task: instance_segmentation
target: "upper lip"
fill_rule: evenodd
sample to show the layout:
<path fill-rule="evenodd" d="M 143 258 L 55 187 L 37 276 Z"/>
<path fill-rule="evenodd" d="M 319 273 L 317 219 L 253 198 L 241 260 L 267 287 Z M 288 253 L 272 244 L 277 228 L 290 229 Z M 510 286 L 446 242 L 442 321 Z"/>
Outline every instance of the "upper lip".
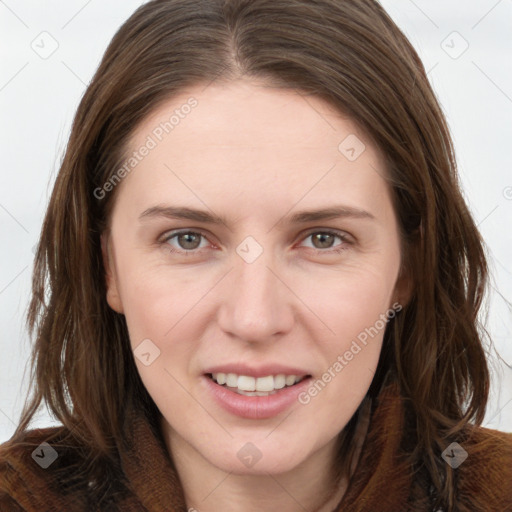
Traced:
<path fill-rule="evenodd" d="M 228 363 L 220 365 L 209 367 L 205 372 L 205 374 L 223 373 L 231 373 L 239 375 L 251 376 L 255 378 L 282 374 L 287 375 L 306 376 L 310 374 L 305 370 L 297 367 L 286 366 L 279 364 L 268 364 L 257 366 L 251 366 L 241 363 Z"/>

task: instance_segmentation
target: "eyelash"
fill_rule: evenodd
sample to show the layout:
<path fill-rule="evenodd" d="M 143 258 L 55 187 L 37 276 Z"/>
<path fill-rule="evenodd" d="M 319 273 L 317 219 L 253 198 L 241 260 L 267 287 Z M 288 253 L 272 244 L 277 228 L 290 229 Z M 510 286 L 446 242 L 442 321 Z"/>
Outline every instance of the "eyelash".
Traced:
<path fill-rule="evenodd" d="M 336 249 L 324 249 L 326 250 L 312 248 L 318 253 L 338 254 L 347 249 L 347 245 L 351 245 L 352 243 L 344 233 L 335 231 L 327 229 L 328 230 L 317 230 L 311 231 L 304 236 L 305 239 L 315 234 L 325 234 L 334 236 L 340 239 L 343 243 Z M 183 230 L 176 232 L 172 232 L 167 236 L 165 236 L 161 243 L 167 245 L 171 253 L 179 254 L 182 255 L 195 254 L 200 251 L 197 249 L 187 251 L 183 250 L 178 250 L 172 247 L 168 242 L 173 239 L 181 235 L 188 234 L 200 235 L 202 238 L 208 239 L 205 235 L 199 231 Z"/>

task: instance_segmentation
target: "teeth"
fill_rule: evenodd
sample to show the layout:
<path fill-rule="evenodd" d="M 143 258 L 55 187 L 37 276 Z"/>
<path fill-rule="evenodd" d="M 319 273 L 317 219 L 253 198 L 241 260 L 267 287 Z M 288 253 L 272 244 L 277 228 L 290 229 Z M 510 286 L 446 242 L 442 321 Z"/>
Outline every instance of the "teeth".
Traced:
<path fill-rule="evenodd" d="M 277 389 L 281 389 L 285 387 L 286 383 L 286 378 L 284 374 L 279 374 L 274 377 L 274 388 Z"/>
<path fill-rule="evenodd" d="M 256 389 L 256 380 L 254 377 L 246 376 L 239 376 L 237 386 L 239 390 L 246 391 L 255 391 Z M 265 390 L 258 389 L 258 391 L 263 391 Z"/>
<path fill-rule="evenodd" d="M 285 382 L 287 386 L 291 386 L 291 385 L 295 384 L 296 380 L 296 376 L 294 375 L 289 375 L 285 377 Z"/>
<path fill-rule="evenodd" d="M 247 396 L 268 396 L 269 394 L 273 394 L 276 392 L 256 392 L 258 391 L 252 392 L 248 392 L 237 389 L 236 392 L 236 393 L 241 394 Z"/>
<path fill-rule="evenodd" d="M 265 376 L 267 377 L 263 377 L 257 378 L 256 383 L 255 390 L 262 392 L 266 392 L 274 390 L 274 377 L 272 376 Z M 240 384 L 239 385 L 239 390 L 243 388 L 240 388 Z M 239 383 L 240 379 L 243 377 L 239 377 Z"/>
<path fill-rule="evenodd" d="M 230 373 L 228 373 L 226 379 L 226 385 L 229 387 L 237 387 L 238 383 L 238 378 L 236 374 Z"/>
<path fill-rule="evenodd" d="M 240 393 L 255 396 L 265 396 L 270 392 L 284 388 L 286 386 L 291 386 L 301 381 L 303 377 L 295 375 L 288 375 L 280 374 L 273 376 L 271 375 L 257 378 L 243 375 L 239 375 L 232 373 L 225 374 L 220 372 L 212 374 L 212 378 L 220 385 L 225 385 L 231 388 L 237 388 Z"/>

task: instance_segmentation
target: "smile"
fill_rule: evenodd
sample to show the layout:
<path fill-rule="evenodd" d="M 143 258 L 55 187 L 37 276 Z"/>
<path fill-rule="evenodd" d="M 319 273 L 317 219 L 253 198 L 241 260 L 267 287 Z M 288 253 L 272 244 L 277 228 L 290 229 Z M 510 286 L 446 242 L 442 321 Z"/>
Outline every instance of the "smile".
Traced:
<path fill-rule="evenodd" d="M 311 375 L 284 374 L 266 375 L 258 377 L 232 373 L 212 372 L 203 374 L 202 381 L 205 391 L 215 404 L 231 415 L 251 420 L 261 420 L 273 418 L 286 411 L 298 403 L 298 395 L 310 386 Z"/>
<path fill-rule="evenodd" d="M 247 396 L 268 396 L 277 393 L 279 390 L 293 386 L 308 376 L 287 375 L 283 374 L 274 375 L 270 375 L 262 377 L 255 377 L 244 375 L 238 375 L 234 373 L 220 373 L 207 374 L 211 379 L 218 384 L 236 393 Z"/>

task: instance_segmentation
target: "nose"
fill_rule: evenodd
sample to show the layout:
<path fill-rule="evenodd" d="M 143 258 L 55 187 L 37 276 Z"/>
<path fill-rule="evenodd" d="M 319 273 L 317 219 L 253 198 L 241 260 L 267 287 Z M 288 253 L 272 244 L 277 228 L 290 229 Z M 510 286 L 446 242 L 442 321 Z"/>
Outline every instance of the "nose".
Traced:
<path fill-rule="evenodd" d="M 250 264 L 236 253 L 233 257 L 234 267 L 225 280 L 221 294 L 223 298 L 218 315 L 218 323 L 221 329 L 226 333 L 248 343 L 265 343 L 274 342 L 277 335 L 283 335 L 291 330 L 294 320 L 294 294 L 290 289 L 283 273 L 276 269 L 270 250 L 264 250 L 262 254 Z"/>

